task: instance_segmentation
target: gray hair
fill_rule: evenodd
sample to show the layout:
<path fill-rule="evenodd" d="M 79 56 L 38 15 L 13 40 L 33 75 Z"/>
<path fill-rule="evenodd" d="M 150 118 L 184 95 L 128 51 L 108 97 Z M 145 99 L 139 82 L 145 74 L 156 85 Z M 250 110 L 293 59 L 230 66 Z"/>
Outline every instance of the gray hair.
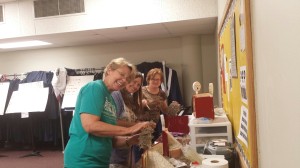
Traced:
<path fill-rule="evenodd" d="M 128 78 L 127 77 L 127 81 L 131 81 L 135 78 L 136 68 L 134 65 L 129 62 L 124 58 L 120 57 L 121 58 L 118 58 L 111 60 L 109 64 L 105 67 L 103 76 L 103 80 L 107 75 L 107 71 L 110 70 L 108 69 L 115 70 L 121 67 L 127 66 L 131 71 L 131 72 Z"/>

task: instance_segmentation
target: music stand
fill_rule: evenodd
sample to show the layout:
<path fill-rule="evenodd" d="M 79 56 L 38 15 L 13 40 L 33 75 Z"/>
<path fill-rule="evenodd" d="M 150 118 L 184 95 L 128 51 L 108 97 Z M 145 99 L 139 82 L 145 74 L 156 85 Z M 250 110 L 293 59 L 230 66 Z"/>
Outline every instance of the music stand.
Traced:
<path fill-rule="evenodd" d="M 32 152 L 29 154 L 22 156 L 21 157 L 21 158 L 33 156 L 42 156 L 39 151 L 36 151 L 36 144 L 34 136 L 33 125 L 34 120 L 33 122 L 34 117 L 33 113 L 38 113 L 42 112 L 44 114 L 45 111 L 47 107 L 49 99 L 49 88 L 33 88 L 37 90 L 29 89 L 31 90 L 26 90 L 22 92 L 17 93 L 19 97 L 18 96 L 20 102 L 20 100 L 25 101 L 26 98 L 31 98 L 26 102 L 29 108 L 26 109 L 26 112 L 28 112 L 30 132 L 31 138 Z M 22 109 L 18 109 L 14 111 L 21 111 L 22 113 Z M 14 106 L 18 105 L 18 102 L 15 102 Z M 39 105 L 38 107 L 37 103 L 41 103 Z"/>
<path fill-rule="evenodd" d="M 1 155 L 0 153 L 0 157 L 8 157 L 5 155 Z M 7 123 L 4 119 L 5 124 L 4 122 L 4 125 L 7 125 Z M 2 122 L 2 118 L 0 118 L 1 123 Z M 7 128 L 6 131 L 8 131 Z M 8 139 L 7 136 L 6 139 Z M 6 134 L 8 134 L 7 132 Z M 1 117 L 1 116 L 0 115 L 0 117 Z M 5 142 L 4 141 L 4 143 L 5 143 Z"/>
<path fill-rule="evenodd" d="M 36 146 L 34 138 L 33 127 L 33 122 L 32 118 L 28 118 L 30 119 L 30 130 L 31 138 L 32 152 L 29 154 L 24 155 L 19 158 L 21 158 L 35 156 L 43 157 L 38 150 L 37 152 L 36 150 Z"/>

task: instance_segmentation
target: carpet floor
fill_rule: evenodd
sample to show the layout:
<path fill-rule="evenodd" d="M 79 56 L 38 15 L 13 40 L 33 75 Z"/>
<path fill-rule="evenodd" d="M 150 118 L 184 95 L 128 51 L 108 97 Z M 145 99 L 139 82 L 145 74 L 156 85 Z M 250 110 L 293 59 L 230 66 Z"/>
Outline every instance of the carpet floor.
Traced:
<path fill-rule="evenodd" d="M 58 150 L 42 150 L 38 152 L 33 152 L 30 150 L 24 150 L 20 151 L 14 150 L 8 151 L 10 150 L 0 150 L 0 168 L 63 168 L 63 155 L 62 151 Z"/>

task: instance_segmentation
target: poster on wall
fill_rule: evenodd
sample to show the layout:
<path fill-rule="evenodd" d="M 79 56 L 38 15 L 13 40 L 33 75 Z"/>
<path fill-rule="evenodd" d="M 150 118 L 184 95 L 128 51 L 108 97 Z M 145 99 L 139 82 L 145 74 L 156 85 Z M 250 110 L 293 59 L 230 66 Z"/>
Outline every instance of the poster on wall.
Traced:
<path fill-rule="evenodd" d="M 6 101 L 9 87 L 10 83 L 8 82 L 2 82 L 4 83 L 0 83 L 0 115 L 3 115 L 4 113 Z"/>
<path fill-rule="evenodd" d="M 238 137 L 248 148 L 248 109 L 244 106 L 242 106 L 241 109 L 240 124 L 239 132 Z"/>
<path fill-rule="evenodd" d="M 246 66 L 241 66 L 240 69 L 240 82 L 241 98 L 243 103 L 248 104 L 247 96 L 247 92 L 246 77 Z"/>
<path fill-rule="evenodd" d="M 243 52 L 245 51 L 246 43 L 246 41 L 245 36 L 246 38 L 245 29 L 245 4 L 244 0 L 240 0 L 240 13 L 239 18 L 240 34 L 240 51 Z"/>
<path fill-rule="evenodd" d="M 222 44 L 220 51 L 220 71 L 221 71 L 220 73 L 222 85 L 222 90 L 225 95 L 226 93 L 226 84 L 225 80 L 226 64 L 226 56 L 224 52 L 224 45 Z"/>
<path fill-rule="evenodd" d="M 231 59 L 229 59 L 229 89 L 231 93 L 232 91 L 232 76 L 231 63 Z"/>
<path fill-rule="evenodd" d="M 237 67 L 236 52 L 236 48 L 235 31 L 235 16 L 234 14 L 231 20 L 230 29 L 230 35 L 231 51 L 231 75 L 233 78 L 237 78 L 238 76 L 237 71 Z"/>

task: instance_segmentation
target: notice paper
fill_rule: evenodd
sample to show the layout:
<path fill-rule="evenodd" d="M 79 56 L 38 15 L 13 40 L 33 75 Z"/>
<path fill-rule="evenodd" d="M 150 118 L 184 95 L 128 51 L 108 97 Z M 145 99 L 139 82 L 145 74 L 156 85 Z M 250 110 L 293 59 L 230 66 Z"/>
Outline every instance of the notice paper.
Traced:
<path fill-rule="evenodd" d="M 246 107 L 242 106 L 241 109 L 240 124 L 239 133 L 237 137 L 248 147 L 248 109 Z"/>
<path fill-rule="evenodd" d="M 77 97 L 80 90 L 82 86 L 83 86 L 88 83 L 88 82 L 93 81 L 94 77 L 93 75 L 90 75 L 86 76 L 68 76 L 67 79 L 67 84 L 65 92 L 63 99 L 62 106 L 63 110 L 65 108 L 74 108 L 75 106 Z"/>

